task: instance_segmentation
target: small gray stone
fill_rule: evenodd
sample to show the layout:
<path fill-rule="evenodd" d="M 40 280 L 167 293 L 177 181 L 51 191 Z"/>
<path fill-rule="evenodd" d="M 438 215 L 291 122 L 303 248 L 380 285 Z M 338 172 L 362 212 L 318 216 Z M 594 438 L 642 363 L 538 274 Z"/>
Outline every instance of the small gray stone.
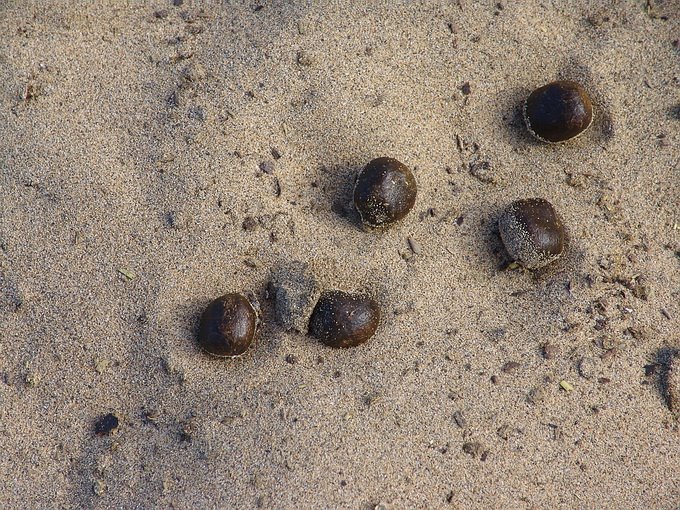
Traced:
<path fill-rule="evenodd" d="M 276 321 L 287 330 L 293 329 L 302 333 L 306 333 L 311 315 L 321 294 L 321 290 L 315 277 L 306 263 L 296 261 L 277 270 L 273 275 L 271 284 L 274 291 Z"/>

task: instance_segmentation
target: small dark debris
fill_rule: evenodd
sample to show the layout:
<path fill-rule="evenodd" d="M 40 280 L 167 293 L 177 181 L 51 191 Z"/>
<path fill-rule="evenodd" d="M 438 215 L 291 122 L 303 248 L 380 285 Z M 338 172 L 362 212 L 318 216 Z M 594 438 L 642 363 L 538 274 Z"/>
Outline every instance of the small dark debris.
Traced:
<path fill-rule="evenodd" d="M 469 163 L 469 171 L 472 176 L 476 178 L 480 181 L 487 184 L 495 182 L 492 167 L 490 162 L 485 160 L 476 160 Z"/>
<path fill-rule="evenodd" d="M 474 458 L 478 458 L 483 461 L 487 459 L 488 452 L 482 444 L 478 442 L 467 442 L 462 445 L 463 452 L 470 456 Z"/>
<path fill-rule="evenodd" d="M 506 441 L 509 439 L 511 431 L 509 426 L 507 425 L 502 425 L 502 426 L 498 428 L 496 432 L 498 436 L 502 439 Z"/>
<path fill-rule="evenodd" d="M 597 379 L 600 384 L 605 384 L 611 382 L 611 379 L 606 377 L 601 377 Z"/>
<path fill-rule="evenodd" d="M 341 377 L 341 372 L 338 370 L 336 370 L 333 374 L 333 378 L 337 379 Z"/>
<path fill-rule="evenodd" d="M 639 277 L 632 282 L 630 289 L 634 297 L 642 300 L 647 301 L 649 296 L 649 290 L 646 278 L 643 277 Z"/>
<path fill-rule="evenodd" d="M 470 94 L 471 92 L 471 87 L 469 82 L 465 82 L 461 87 L 461 92 L 466 96 Z"/>
<path fill-rule="evenodd" d="M 634 326 L 632 326 L 628 328 L 624 331 L 635 339 L 640 341 L 644 341 L 646 339 L 646 335 L 644 331 L 644 330 Z"/>
<path fill-rule="evenodd" d="M 466 421 L 464 417 L 461 412 L 462 411 L 455 411 L 453 414 L 453 418 L 457 425 L 461 428 L 465 428 L 466 426 Z"/>
<path fill-rule="evenodd" d="M 450 504 L 451 503 L 452 503 L 454 495 L 454 491 L 450 491 L 446 497 L 446 502 Z"/>
<path fill-rule="evenodd" d="M 311 56 L 305 51 L 304 50 L 300 50 L 297 54 L 296 59 L 297 64 L 301 66 L 302 67 L 308 67 L 312 65 L 313 64 L 313 60 Z"/>
<path fill-rule="evenodd" d="M 243 262 L 245 266 L 250 268 L 253 269 L 259 268 L 258 267 L 259 265 L 257 261 L 251 258 L 245 258 Z"/>
<path fill-rule="evenodd" d="M 271 175 L 274 173 L 274 164 L 272 161 L 268 160 L 261 163 L 260 162 L 259 168 L 262 172 L 266 174 Z"/>
<path fill-rule="evenodd" d="M 276 160 L 280 159 L 282 156 L 278 149 L 276 147 L 272 147 L 270 150 L 271 153 L 273 158 Z"/>
<path fill-rule="evenodd" d="M 192 442 L 194 429 L 193 425 L 191 421 L 188 421 L 180 425 L 181 426 L 179 434 L 179 438 L 180 442 Z"/>
<path fill-rule="evenodd" d="M 119 424 L 119 419 L 114 413 L 109 413 L 100 418 L 95 424 L 94 429 L 95 434 L 99 436 L 112 435 L 117 431 Z"/>
<path fill-rule="evenodd" d="M 503 365 L 502 370 L 504 373 L 513 374 L 521 367 L 520 363 L 513 361 L 509 361 Z"/>
<path fill-rule="evenodd" d="M 493 385 L 498 384 L 498 377 L 496 375 L 492 375 L 494 376 L 491 376 L 490 380 L 492 383 Z"/>
<path fill-rule="evenodd" d="M 178 7 L 182 6 L 184 2 L 184 0 L 173 0 L 173 6 Z"/>
<path fill-rule="evenodd" d="M 168 96 L 167 101 L 168 106 L 173 107 L 178 107 L 180 103 L 178 91 L 174 91 Z"/>
<path fill-rule="evenodd" d="M 243 230 L 247 231 L 248 232 L 252 232 L 256 230 L 258 226 L 258 222 L 255 218 L 251 216 L 248 216 L 244 218 L 242 225 Z"/>
<path fill-rule="evenodd" d="M 202 107 L 200 106 L 195 106 L 188 109 L 187 114 L 188 118 L 193 119 L 191 120 L 205 121 L 205 113 Z"/>
<path fill-rule="evenodd" d="M 605 351 L 600 357 L 602 361 L 610 361 L 610 360 L 618 355 L 618 350 L 617 348 L 613 348 Z"/>
<path fill-rule="evenodd" d="M 297 362 L 297 358 L 295 355 L 291 354 L 287 354 L 285 357 L 285 361 L 290 364 L 296 364 Z"/>
<path fill-rule="evenodd" d="M 551 360 L 555 358 L 559 353 L 559 348 L 556 344 L 546 343 L 543 347 L 542 351 L 543 355 L 543 357 L 547 360 Z"/>
<path fill-rule="evenodd" d="M 151 425 L 157 425 L 157 420 L 158 422 L 159 415 L 158 411 L 154 410 L 146 410 L 142 412 L 142 420 L 144 424 Z"/>
<path fill-rule="evenodd" d="M 653 363 L 644 366 L 645 374 L 646 377 L 652 376 L 656 374 L 658 370 L 659 366 L 657 363 Z"/>
<path fill-rule="evenodd" d="M 417 242 L 414 238 L 410 237 L 409 236 L 407 240 L 410 250 L 416 255 L 418 255 L 422 253 L 422 249 L 420 243 Z"/>
<path fill-rule="evenodd" d="M 258 12 L 264 8 L 264 6 L 262 5 L 258 5 L 253 8 L 253 12 Z"/>

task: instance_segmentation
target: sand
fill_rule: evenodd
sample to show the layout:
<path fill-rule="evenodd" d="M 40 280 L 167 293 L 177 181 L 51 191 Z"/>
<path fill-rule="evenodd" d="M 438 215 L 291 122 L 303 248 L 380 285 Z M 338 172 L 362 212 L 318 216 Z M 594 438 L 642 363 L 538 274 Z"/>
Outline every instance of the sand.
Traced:
<path fill-rule="evenodd" d="M 0 453 L 0 508 L 527 508 L 677 508 L 680 501 L 680 430 L 666 396 L 669 361 L 680 347 L 680 63 L 678 1 L 552 2 L 548 1 L 296 2 L 41 2 L 0 1 Z M 316 266 L 324 287 L 371 293 L 380 302 L 384 317 L 376 336 L 362 347 L 339 351 L 276 324 L 266 289 L 273 270 L 293 260 Z M 495 223 L 501 210 L 514 199 L 536 196 L 552 202 L 569 231 L 569 246 L 562 260 L 537 273 L 501 269 L 506 261 Z M 415 208 L 405 220 L 384 233 L 364 233 L 348 205 L 354 175 L 370 158 L 392 156 L 412 168 L 420 187 Z M 558 77 L 581 81 L 594 99 L 596 120 L 588 132 L 568 144 L 546 145 L 532 139 L 522 123 L 521 104 L 530 91 Z M 253 350 L 237 360 L 213 359 L 199 350 L 194 336 L 201 311 L 215 296 L 245 289 L 257 293 L 265 320 Z M 115 435 L 95 435 L 95 421 L 112 411 L 120 419 Z"/>

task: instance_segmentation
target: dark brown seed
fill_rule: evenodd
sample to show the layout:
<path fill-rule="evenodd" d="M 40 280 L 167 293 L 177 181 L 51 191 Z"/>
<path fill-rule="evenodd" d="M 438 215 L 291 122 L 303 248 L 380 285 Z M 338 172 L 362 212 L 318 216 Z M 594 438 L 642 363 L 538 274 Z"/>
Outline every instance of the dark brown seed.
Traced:
<path fill-rule="evenodd" d="M 568 140 L 577 136 L 589 127 L 593 120 L 592 104 L 585 90 L 577 83 L 569 81 L 555 81 L 533 91 L 525 102 L 523 113 L 528 130 L 539 140 L 550 143 L 561 142 Z"/>
<path fill-rule="evenodd" d="M 384 157 L 372 160 L 359 174 L 355 185 L 353 198 L 355 207 L 359 213 L 364 224 L 374 228 L 387 226 L 404 218 L 415 204 L 417 189 L 416 181 L 410 169 L 395 159 Z"/>
<path fill-rule="evenodd" d="M 499 220 L 499 228 L 501 237 L 507 251 L 514 261 L 529 269 L 539 269 L 560 257 L 564 249 L 565 243 L 565 230 L 552 205 L 546 200 L 539 198 L 516 200 L 506 208 Z"/>
<path fill-rule="evenodd" d="M 226 357 L 238 356 L 246 352 L 254 337 L 258 323 L 258 306 L 254 296 L 247 297 L 239 293 L 230 293 L 216 299 L 209 304 L 203 313 L 200 322 L 198 340 L 202 349 L 212 355 Z"/>
<path fill-rule="evenodd" d="M 380 319 L 380 311 L 377 303 L 367 296 L 350 294 L 342 291 L 328 291 L 321 296 L 314 310 L 310 321 L 309 332 L 328 346 L 342 348 L 352 347 L 362 344 L 372 337 L 378 326 Z"/>

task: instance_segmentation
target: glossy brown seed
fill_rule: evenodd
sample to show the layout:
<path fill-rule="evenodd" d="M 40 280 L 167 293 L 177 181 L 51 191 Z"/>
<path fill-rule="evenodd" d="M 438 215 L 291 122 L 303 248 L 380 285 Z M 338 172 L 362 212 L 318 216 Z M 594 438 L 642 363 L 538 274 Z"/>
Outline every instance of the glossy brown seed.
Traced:
<path fill-rule="evenodd" d="M 362 344 L 374 335 L 380 320 L 380 310 L 378 304 L 369 297 L 361 295 L 355 295 L 340 291 L 329 291 L 322 294 L 315 308 L 310 321 L 309 332 L 328 346 L 342 348 L 352 347 Z"/>
<path fill-rule="evenodd" d="M 239 293 L 230 293 L 216 299 L 209 304 L 203 313 L 200 322 L 198 340 L 202 349 L 212 355 L 226 357 L 238 356 L 246 352 L 254 337 L 258 323 L 258 306 L 254 296 L 247 297 Z"/>
<path fill-rule="evenodd" d="M 546 265 L 560 257 L 564 249 L 565 243 L 565 230 L 552 205 L 547 201 L 541 198 L 529 198 L 515 201 L 506 208 L 499 220 L 499 228 L 501 237 L 507 251 L 514 261 L 529 269 L 537 269 Z"/>
<path fill-rule="evenodd" d="M 353 199 L 355 207 L 359 213 L 364 225 L 374 228 L 385 227 L 404 218 L 415 204 L 417 189 L 416 181 L 410 169 L 396 159 L 384 157 L 372 160 L 359 174 L 354 189 Z"/>
<path fill-rule="evenodd" d="M 586 91 L 577 83 L 570 81 L 555 81 L 533 91 L 526 101 L 523 109 L 524 117 L 528 130 L 539 140 L 550 143 L 562 142 L 578 136 L 591 125 L 593 118 L 592 104 Z"/>

